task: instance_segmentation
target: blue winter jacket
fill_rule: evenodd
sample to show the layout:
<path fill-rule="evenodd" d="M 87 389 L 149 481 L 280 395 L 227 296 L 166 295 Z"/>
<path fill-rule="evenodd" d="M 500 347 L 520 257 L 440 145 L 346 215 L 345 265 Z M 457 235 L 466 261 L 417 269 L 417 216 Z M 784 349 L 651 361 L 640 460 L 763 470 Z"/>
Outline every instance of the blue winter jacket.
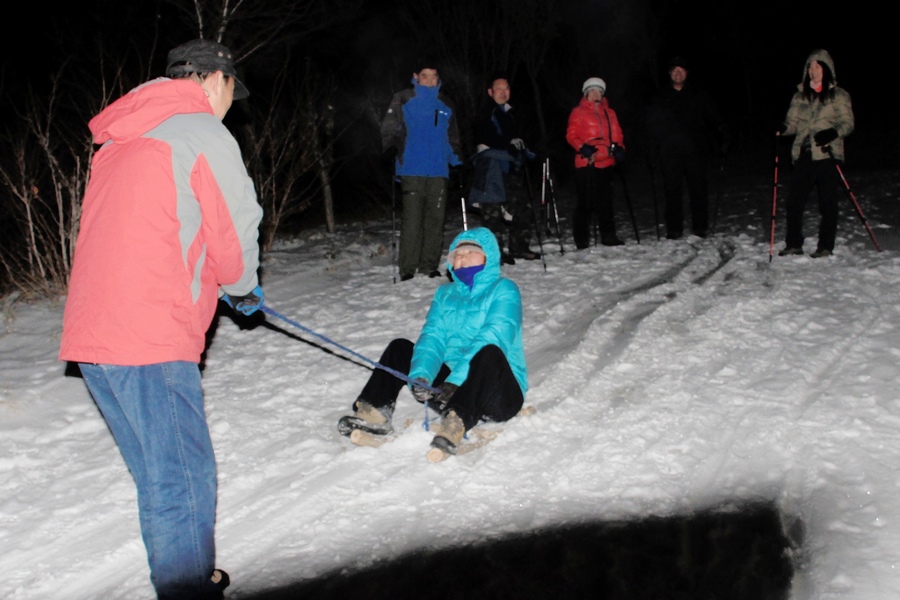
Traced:
<path fill-rule="evenodd" d="M 381 127 L 383 149 L 397 148 L 396 175 L 402 176 L 449 177 L 449 165 L 460 166 L 460 141 L 455 110 L 452 102 L 440 92 L 441 85 L 430 87 L 420 85 L 413 80 L 413 88 L 399 92 L 393 97 Z"/>
<path fill-rule="evenodd" d="M 451 252 L 463 240 L 473 240 L 484 249 L 486 256 L 485 268 L 475 275 L 472 288 L 457 279 L 439 287 L 434 297 L 421 333 L 414 347 L 410 375 L 412 379 L 420 377 L 431 383 L 437 375 L 443 363 L 452 370 L 446 382 L 460 385 L 467 379 L 471 360 L 480 349 L 491 344 L 498 346 L 503 352 L 524 395 L 528 387 L 522 328 L 522 303 L 518 286 L 511 280 L 501 276 L 499 246 L 493 233 L 488 228 L 478 227 L 459 233 L 450 245 Z M 448 262 L 447 266 L 452 275 L 452 265 Z"/>

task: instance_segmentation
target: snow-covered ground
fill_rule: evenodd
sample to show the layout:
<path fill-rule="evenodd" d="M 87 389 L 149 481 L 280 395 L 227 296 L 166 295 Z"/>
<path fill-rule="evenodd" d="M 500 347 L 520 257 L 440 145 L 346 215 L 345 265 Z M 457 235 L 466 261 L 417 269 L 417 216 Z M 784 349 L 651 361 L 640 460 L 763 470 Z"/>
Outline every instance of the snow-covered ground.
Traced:
<path fill-rule="evenodd" d="M 522 290 L 530 387 L 526 400 L 537 412 L 509 422 L 488 446 L 433 466 L 424 460 L 431 435 L 420 427 L 424 412 L 404 389 L 395 419 L 415 421 L 396 441 L 378 449 L 354 447 L 335 429 L 373 368 L 340 346 L 375 361 L 391 337 L 416 337 L 438 280 L 425 277 L 394 284 L 390 245 L 391 221 L 341 226 L 336 234 L 313 230 L 283 243 L 265 258 L 266 306 L 287 318 L 243 328 L 227 317 L 219 319 L 204 371 L 208 418 L 219 464 L 218 565 L 232 574 L 231 598 L 345 569 L 352 570 L 420 548 L 443 548 L 566 524 L 686 514 L 732 502 L 764 500 L 778 506 L 788 524 L 802 521 L 805 531 L 796 559 L 793 599 L 892 600 L 900 597 L 900 302 L 899 172 L 847 173 L 883 251 L 878 253 L 849 204 L 844 202 L 834 258 L 768 257 L 772 181 L 765 176 L 729 181 L 719 203 L 716 234 L 707 239 L 657 240 L 646 188 L 632 186 L 642 241 L 637 245 L 625 211 L 618 230 L 628 245 L 575 252 L 564 221 L 564 254 L 556 237 L 545 241 L 546 259 L 503 267 Z M 65 365 L 57 360 L 62 301 L 6 305 L 0 352 L 0 599 L 153 598 L 138 522 L 134 484 L 81 379 L 64 376 Z M 818 217 L 813 195 L 808 208 L 807 253 L 814 249 Z M 449 211 L 447 241 L 463 227 L 459 211 Z M 780 210 L 775 252 L 783 245 L 783 214 Z"/>

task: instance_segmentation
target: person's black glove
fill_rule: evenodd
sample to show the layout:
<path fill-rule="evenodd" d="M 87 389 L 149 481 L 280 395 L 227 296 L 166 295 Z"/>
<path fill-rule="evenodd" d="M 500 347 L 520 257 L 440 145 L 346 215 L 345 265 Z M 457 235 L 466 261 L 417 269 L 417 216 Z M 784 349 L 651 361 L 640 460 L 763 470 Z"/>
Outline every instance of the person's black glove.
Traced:
<path fill-rule="evenodd" d="M 519 152 L 525 149 L 525 142 L 520 138 L 515 138 L 510 141 L 509 146 L 511 150 L 515 152 Z"/>
<path fill-rule="evenodd" d="M 823 146 L 828 144 L 835 140 L 838 136 L 838 132 L 833 128 L 827 128 L 829 129 L 822 130 L 815 133 L 813 137 L 815 142 L 817 146 Z"/>
<path fill-rule="evenodd" d="M 588 144 L 583 144 L 579 150 L 580 154 L 590 161 L 592 156 L 596 152 L 596 148 L 592 145 Z"/>
<path fill-rule="evenodd" d="M 624 148 L 618 145 L 614 145 L 611 149 L 611 154 L 615 161 L 616 165 L 622 165 L 625 161 L 626 156 L 626 152 Z"/>
<path fill-rule="evenodd" d="M 440 393 L 434 396 L 432 400 L 435 410 L 440 413 L 443 414 L 453 396 L 458 388 L 458 386 L 452 383 L 444 382 L 439 387 Z"/>
<path fill-rule="evenodd" d="M 416 385 L 416 383 L 420 383 L 426 385 L 430 384 L 423 378 L 417 378 L 413 380 L 413 384 L 411 387 L 411 391 L 414 397 L 418 402 L 422 403 L 430 401 L 434 395 L 432 391 L 421 385 Z"/>
<path fill-rule="evenodd" d="M 226 294 L 222 298 L 230 307 L 236 311 L 248 316 L 257 311 L 263 304 L 264 295 L 261 286 L 257 285 L 255 289 L 243 296 L 231 296 Z"/>

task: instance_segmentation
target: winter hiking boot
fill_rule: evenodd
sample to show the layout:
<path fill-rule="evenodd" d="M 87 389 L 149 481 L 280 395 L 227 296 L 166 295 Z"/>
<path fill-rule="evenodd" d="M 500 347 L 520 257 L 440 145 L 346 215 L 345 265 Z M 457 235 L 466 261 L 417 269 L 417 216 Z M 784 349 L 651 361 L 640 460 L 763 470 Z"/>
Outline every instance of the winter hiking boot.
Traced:
<path fill-rule="evenodd" d="M 391 423 L 392 409 L 388 407 L 376 408 L 364 400 L 357 400 L 355 414 L 342 417 L 338 422 L 338 430 L 341 435 L 350 437 L 353 431 L 360 430 L 376 435 L 386 435 L 393 432 L 393 427 Z"/>
<path fill-rule="evenodd" d="M 803 254 L 803 248 L 796 248 L 786 247 L 777 253 L 780 256 L 797 256 Z"/>
<path fill-rule="evenodd" d="M 224 591 L 230 584 L 230 578 L 227 572 L 221 569 L 214 569 L 210 578 L 217 591 L 217 597 L 224 598 Z"/>
<path fill-rule="evenodd" d="M 833 255 L 832 251 L 827 249 L 817 248 L 817 250 L 809 255 L 813 258 L 829 257 Z"/>
<path fill-rule="evenodd" d="M 450 456 L 456 454 L 457 449 L 465 434 L 465 426 L 461 418 L 457 415 L 455 411 L 450 410 L 443 418 L 431 443 L 431 447 L 426 456 L 428 462 L 433 463 L 441 462 Z"/>

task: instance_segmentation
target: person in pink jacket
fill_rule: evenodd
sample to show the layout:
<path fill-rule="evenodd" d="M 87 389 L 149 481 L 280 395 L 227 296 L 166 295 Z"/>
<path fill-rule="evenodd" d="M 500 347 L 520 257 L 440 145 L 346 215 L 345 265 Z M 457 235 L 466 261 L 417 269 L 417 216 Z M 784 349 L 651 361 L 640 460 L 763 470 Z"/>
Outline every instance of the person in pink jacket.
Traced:
<path fill-rule="evenodd" d="M 231 51 L 214 41 L 199 39 L 182 44 L 168 53 L 166 77 L 149 81 L 117 99 L 88 123 L 97 149 L 85 194 L 64 315 L 60 359 L 78 364 L 86 385 L 106 422 L 136 483 L 142 536 L 148 553 L 152 582 L 160 599 L 221 598 L 230 577 L 215 566 L 216 463 L 204 410 L 199 364 L 219 296 L 244 315 L 259 309 L 264 297 L 256 275 L 259 264 L 258 227 L 263 214 L 236 141 L 222 122 L 233 101 L 249 96 L 246 87 L 237 79 Z"/>
<path fill-rule="evenodd" d="M 577 250 L 590 246 L 591 226 L 596 216 L 600 236 L 600 244 L 607 246 L 617 246 L 625 243 L 617 237 L 613 201 L 613 166 L 624 161 L 625 151 L 623 134 L 615 112 L 605 97 L 606 83 L 601 78 L 591 77 L 584 82 L 582 90 L 583 96 L 578 105 L 571 111 L 568 122 L 566 140 L 575 151 L 575 177 L 577 198 L 573 221 L 573 235 Z"/>

